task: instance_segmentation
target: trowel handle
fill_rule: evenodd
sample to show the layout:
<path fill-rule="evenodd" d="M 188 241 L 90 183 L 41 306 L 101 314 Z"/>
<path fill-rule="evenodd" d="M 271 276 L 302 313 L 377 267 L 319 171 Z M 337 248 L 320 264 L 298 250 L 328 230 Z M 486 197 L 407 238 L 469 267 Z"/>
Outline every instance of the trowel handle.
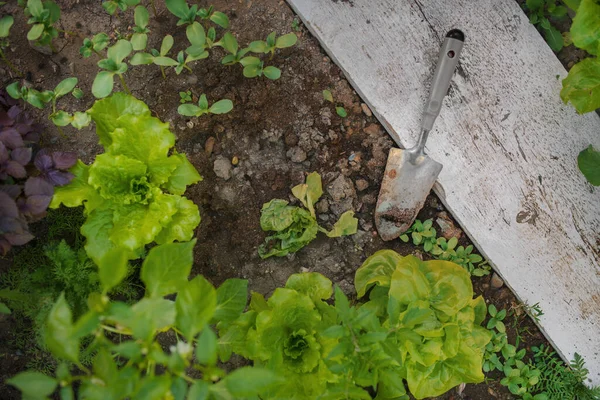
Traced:
<path fill-rule="evenodd" d="M 464 41 L 464 35 L 459 29 L 454 29 L 448 32 L 442 45 L 439 55 L 438 61 L 433 78 L 429 98 L 425 106 L 425 110 L 422 123 L 422 129 L 426 131 L 431 131 L 435 120 L 439 114 L 443 100 L 448 90 L 452 76 L 457 65 Z"/>

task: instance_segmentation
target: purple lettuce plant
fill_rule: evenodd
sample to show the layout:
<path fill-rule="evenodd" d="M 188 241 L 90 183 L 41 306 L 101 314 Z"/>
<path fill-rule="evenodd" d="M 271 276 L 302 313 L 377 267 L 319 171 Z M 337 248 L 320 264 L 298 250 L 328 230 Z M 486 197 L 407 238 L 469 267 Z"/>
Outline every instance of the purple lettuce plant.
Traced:
<path fill-rule="evenodd" d="M 41 126 L 33 122 L 18 105 L 17 101 L 9 97 L 4 90 L 0 90 L 0 254 L 5 255 L 13 246 L 26 244 L 34 237 L 29 231 L 28 223 L 36 221 L 44 217 L 54 192 L 54 186 L 62 186 L 68 184 L 74 176 L 67 170 L 76 163 L 76 155 L 68 152 L 52 152 L 42 149 L 33 157 L 33 145 L 39 141 Z"/>

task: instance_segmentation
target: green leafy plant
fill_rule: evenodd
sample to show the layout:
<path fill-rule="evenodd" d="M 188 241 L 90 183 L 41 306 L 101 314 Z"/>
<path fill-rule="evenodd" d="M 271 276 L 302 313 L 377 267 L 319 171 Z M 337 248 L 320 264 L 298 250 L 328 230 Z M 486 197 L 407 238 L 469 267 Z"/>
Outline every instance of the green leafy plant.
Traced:
<path fill-rule="evenodd" d="M 60 8 L 56 3 L 50 0 L 43 1 L 39 0 L 27 0 L 27 5 L 25 9 L 25 14 L 30 17 L 27 22 L 29 25 L 33 25 L 27 34 L 27 39 L 31 41 L 35 41 L 36 44 L 42 46 L 49 46 L 53 52 L 56 52 L 52 44 L 52 40 L 57 37 L 59 32 L 53 25 L 60 19 Z"/>
<path fill-rule="evenodd" d="M 271 59 L 274 55 L 276 50 L 290 47 L 296 44 L 297 40 L 296 34 L 292 33 L 286 34 L 276 38 L 276 32 L 272 32 L 267 36 L 266 41 L 255 41 L 250 43 L 249 48 L 251 52 L 262 54 L 270 54 Z"/>
<path fill-rule="evenodd" d="M 133 28 L 134 32 L 130 40 L 132 47 L 134 51 L 140 51 L 145 49 L 147 45 L 148 35 L 146 35 L 150 32 L 148 28 L 149 19 L 149 15 L 148 10 L 142 6 L 138 6 L 135 8 L 134 15 L 135 27 Z"/>
<path fill-rule="evenodd" d="M 94 53 L 101 57 L 100 51 L 101 51 L 107 47 L 109 43 L 109 36 L 105 33 L 98 33 L 91 38 L 93 39 L 85 38 L 79 51 L 82 56 L 86 58 L 90 57 Z"/>
<path fill-rule="evenodd" d="M 347 117 L 347 113 L 344 107 L 337 105 L 330 90 L 325 89 L 327 90 L 323 90 L 323 98 L 327 101 L 331 102 L 335 107 L 337 115 L 343 118 Z"/>
<path fill-rule="evenodd" d="M 565 364 L 550 347 L 542 346 L 532 348 L 534 363 L 537 369 L 541 372 L 538 383 L 534 385 L 532 390 L 536 392 L 545 394 L 547 400 L 561 400 L 565 399 L 580 400 L 596 400 L 600 399 L 600 386 L 593 387 L 589 387 L 585 384 L 589 371 L 585 368 L 585 364 L 583 358 L 579 354 L 575 353 L 574 358 L 569 365 Z"/>
<path fill-rule="evenodd" d="M 579 169 L 583 174 L 588 181 L 590 183 L 595 186 L 600 186 L 600 151 L 596 150 L 591 144 L 589 147 L 580 152 L 577 160 Z"/>
<path fill-rule="evenodd" d="M 154 64 L 160 67 L 163 79 L 166 79 L 165 68 L 167 66 L 173 66 L 178 64 L 176 61 L 167 56 L 169 52 L 172 48 L 174 43 L 174 39 L 171 35 L 167 35 L 162 39 L 160 51 L 155 49 L 151 49 L 150 53 L 138 53 L 134 54 L 130 61 L 130 64 L 135 66 L 142 65 Z"/>
<path fill-rule="evenodd" d="M 150 251 L 141 268 L 141 278 L 146 287 L 145 297 L 132 305 L 112 300 L 107 295 L 114 286 L 119 284 L 123 276 L 120 263 L 104 264 L 98 272 L 103 292 L 89 295 L 90 310 L 75 320 L 63 293 L 50 309 L 45 337 L 46 345 L 58 359 L 64 360 L 57 369 L 54 377 L 31 371 L 23 372 L 6 381 L 22 391 L 26 398 L 45 398 L 57 390 L 62 398 L 94 398 L 149 398 L 197 399 L 202 398 L 255 398 L 280 382 L 276 374 L 264 368 L 254 367 L 242 367 L 228 375 L 216 365 L 218 348 L 216 336 L 209 323 L 238 318 L 246 304 L 247 282 L 240 280 L 229 280 L 216 290 L 202 275 L 187 281 L 192 266 L 194 241 L 159 245 Z M 91 369 L 81 363 L 79 351 L 83 336 L 95 338 L 88 346 L 96 352 Z M 174 330 L 178 341 L 168 349 L 164 349 L 157 340 L 158 332 Z M 189 376 L 189 368 L 197 370 L 201 377 L 196 379 Z M 176 300 L 167 300 L 163 296 L 177 292 Z M 119 342 L 112 342 L 115 333 L 121 337 Z M 72 364 L 78 366 L 78 371 L 71 368 Z"/>
<path fill-rule="evenodd" d="M 527 0 L 525 4 L 529 18 L 531 23 L 535 25 L 542 31 L 547 43 L 553 51 L 558 52 L 564 47 L 564 39 L 560 31 L 553 26 L 549 18 L 561 20 L 567 17 L 568 8 L 560 4 L 557 5 L 557 0 Z"/>
<path fill-rule="evenodd" d="M 243 75 L 248 78 L 252 78 L 257 77 L 264 76 L 272 80 L 276 80 L 280 78 L 281 74 L 281 70 L 279 68 L 272 66 L 265 66 L 263 61 L 257 57 L 251 56 L 247 56 L 242 58 L 239 62 L 244 68 L 243 71 Z"/>
<path fill-rule="evenodd" d="M 133 49 L 131 44 L 128 40 L 121 39 L 114 45 L 108 48 L 107 53 L 107 58 L 99 61 L 98 65 L 102 70 L 96 76 L 92 85 L 92 94 L 97 98 L 102 98 L 106 97 L 112 92 L 114 83 L 114 75 L 118 76 L 125 91 L 129 94 L 131 94 L 122 75 L 127 71 L 129 65 L 123 60 L 130 55 Z"/>
<path fill-rule="evenodd" d="M 56 126 L 63 127 L 70 124 L 74 127 L 78 129 L 88 126 L 91 121 L 89 115 L 84 112 L 75 112 L 73 115 L 65 111 L 56 109 L 56 104 L 58 99 L 70 93 L 75 97 L 81 97 L 82 93 L 81 90 L 76 88 L 78 81 L 75 77 L 63 79 L 53 90 L 39 91 L 24 85 L 20 87 L 18 82 L 15 82 L 6 87 L 7 92 L 13 99 L 21 99 L 37 108 L 43 109 L 46 103 L 51 103 L 52 111 L 49 118 Z"/>
<path fill-rule="evenodd" d="M 230 112 L 233 108 L 233 101 L 226 99 L 220 100 L 216 102 L 210 107 L 208 105 L 208 101 L 205 94 L 202 94 L 199 99 L 198 105 L 190 104 L 183 104 L 178 107 L 178 113 L 184 116 L 194 117 L 199 117 L 205 114 L 224 114 Z"/>
<path fill-rule="evenodd" d="M 369 294 L 369 301 L 360 307 L 370 310 L 382 320 L 382 326 L 389 327 L 392 333 L 383 350 L 398 362 L 400 377 L 406 380 L 413 396 L 418 399 L 440 395 L 458 384 L 482 382 L 484 378 L 482 370 L 484 350 L 492 335 L 488 330 L 480 326 L 486 315 L 485 301 L 481 296 L 473 300 L 473 288 L 468 272 L 456 264 L 446 261 L 422 261 L 413 256 L 403 257 L 390 250 L 382 250 L 369 257 L 356 272 L 355 283 L 358 298 L 362 298 L 371 287 L 375 285 Z"/>
<path fill-rule="evenodd" d="M 9 68 L 18 76 L 23 76 L 20 72 L 7 58 L 4 51 L 9 45 L 9 40 L 10 30 L 14 22 L 14 18 L 10 15 L 4 15 L 0 20 L 0 57 Z"/>
<path fill-rule="evenodd" d="M 179 92 L 180 99 L 180 103 L 185 104 L 183 103 L 191 102 L 192 100 L 192 94 L 191 90 L 188 90 L 184 92 Z"/>
<path fill-rule="evenodd" d="M 198 17 L 204 20 L 209 20 L 226 29 L 229 27 L 229 19 L 224 13 L 214 10 L 213 6 L 203 9 L 198 9 L 198 5 L 194 4 L 190 8 L 185 0 L 166 0 L 166 5 L 169 11 L 180 19 L 177 23 L 177 26 L 188 24 L 192 24 L 196 19 Z"/>
<path fill-rule="evenodd" d="M 224 57 L 221 61 L 222 64 L 227 65 L 233 65 L 241 62 L 241 61 L 250 50 L 250 48 L 240 49 L 237 40 L 230 32 L 226 32 L 221 40 L 221 44 L 224 49 L 231 54 Z"/>
<path fill-rule="evenodd" d="M 187 186 L 201 180 L 200 176 L 184 154 L 168 153 L 174 145 L 175 137 L 168 129 L 168 125 L 153 117 L 145 104 L 129 95 L 117 93 L 106 99 L 97 101 L 87 112 L 96 124 L 96 132 L 105 152 L 97 156 L 93 164 L 88 166 L 80 161 L 70 170 L 75 177 L 70 184 L 56 190 L 50 207 L 55 208 L 63 204 L 68 207 L 84 205 L 87 218 L 80 231 L 86 238 L 86 250 L 91 259 L 101 267 L 105 263 L 124 263 L 124 260 L 138 258 L 144 250 L 144 246 L 155 241 L 159 244 L 190 240 L 200 220 L 197 206 L 191 201 L 182 196 Z"/>
<path fill-rule="evenodd" d="M 273 235 L 267 236 L 264 243 L 259 246 L 258 252 L 262 259 L 274 256 L 283 256 L 297 251 L 307 245 L 316 238 L 318 231 L 323 232 L 329 237 L 337 237 L 351 235 L 357 232 L 358 221 L 354 216 L 354 211 L 347 211 L 343 213 L 330 231 L 318 226 L 314 205 L 323 194 L 321 179 L 319 173 L 313 172 L 307 176 L 306 183 L 295 186 L 292 190 L 292 194 L 303 204 L 305 208 L 288 205 L 287 201 L 279 199 L 274 199 L 263 205 L 261 212 L 260 224 L 263 231 L 274 231 Z"/>
<path fill-rule="evenodd" d="M 140 3 L 140 0 L 110 0 L 102 2 L 102 6 L 107 13 L 113 16 L 119 8 L 122 11 L 126 11 L 128 7 L 132 7 Z"/>

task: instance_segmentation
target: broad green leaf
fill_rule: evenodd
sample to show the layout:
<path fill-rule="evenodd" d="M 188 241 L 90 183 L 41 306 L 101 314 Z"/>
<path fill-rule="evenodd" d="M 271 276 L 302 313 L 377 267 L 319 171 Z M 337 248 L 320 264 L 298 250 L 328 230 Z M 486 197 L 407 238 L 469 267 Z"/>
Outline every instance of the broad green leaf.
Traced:
<path fill-rule="evenodd" d="M 217 321 L 227 323 L 237 319 L 244 310 L 247 302 L 247 293 L 248 281 L 241 279 L 227 279 L 217 290 L 217 307 L 213 318 Z"/>
<path fill-rule="evenodd" d="M 254 41 L 253 43 L 252 41 L 248 47 L 249 48 L 251 52 L 258 53 L 267 53 L 268 51 L 267 45 L 266 42 L 262 41 Z"/>
<path fill-rule="evenodd" d="M 93 82 L 92 89 L 92 94 L 97 98 L 103 98 L 108 96 L 112 91 L 114 83 L 113 77 L 115 73 L 108 71 L 100 71 L 96 76 Z"/>
<path fill-rule="evenodd" d="M 157 376 L 151 376 L 147 375 L 142 379 L 141 385 L 136 394 L 135 397 L 136 400 L 152 400 L 168 398 L 169 393 L 170 395 L 171 380 L 170 376 L 165 375 Z"/>
<path fill-rule="evenodd" d="M 165 0 L 165 1 L 167 8 L 171 13 L 180 18 L 186 18 L 189 10 L 189 6 L 187 5 L 186 0 Z"/>
<path fill-rule="evenodd" d="M 116 247 L 105 254 L 100 261 L 98 265 L 99 275 L 104 292 L 107 292 L 118 284 L 126 277 L 127 273 L 128 252 L 124 248 Z"/>
<path fill-rule="evenodd" d="M 176 300 L 176 308 L 177 312 L 176 323 L 177 326 L 188 341 L 192 342 L 197 333 L 203 330 L 205 326 L 210 322 L 215 312 L 217 303 L 217 297 L 215 288 L 202 276 L 198 275 L 179 290 Z"/>
<path fill-rule="evenodd" d="M 44 399 L 51 395 L 58 385 L 58 382 L 53 378 L 39 372 L 29 371 L 19 373 L 5 382 L 17 388 L 22 392 L 24 398 L 37 399 Z"/>
<path fill-rule="evenodd" d="M 141 268 L 140 276 L 146 287 L 146 296 L 151 297 L 162 296 L 176 292 L 182 288 L 187 282 L 187 278 L 190 272 L 193 261 L 193 250 L 196 240 L 185 243 L 171 243 L 158 246 L 151 249 Z"/>
<path fill-rule="evenodd" d="M 76 339 L 80 339 L 87 336 L 100 329 L 100 316 L 96 311 L 92 310 L 87 312 L 78 319 L 73 326 L 72 337 Z"/>
<path fill-rule="evenodd" d="M 355 277 L 355 286 L 358 298 L 363 297 L 371 285 L 375 284 L 385 287 L 390 287 L 392 275 L 398 264 L 404 258 L 392 250 L 380 250 L 368 258 L 356 272 Z"/>
<path fill-rule="evenodd" d="M 297 38 L 296 34 L 292 33 L 290 33 L 285 35 L 281 36 L 276 40 L 275 47 L 280 48 L 285 48 L 293 46 L 297 42 Z"/>
<path fill-rule="evenodd" d="M 199 99 L 198 104 L 199 108 L 203 110 L 208 110 L 208 103 L 207 96 L 204 94 L 202 94 Z"/>
<path fill-rule="evenodd" d="M 233 103 L 231 100 L 225 99 L 224 100 L 220 100 L 216 102 L 210 107 L 209 112 L 213 114 L 224 114 L 230 112 L 233 108 Z"/>
<path fill-rule="evenodd" d="M 206 51 L 203 51 L 199 53 L 189 54 L 186 58 L 184 64 L 186 64 L 190 62 L 199 60 L 207 58 L 209 55 L 210 54 Z"/>
<path fill-rule="evenodd" d="M 223 44 L 223 48 L 227 51 L 233 55 L 236 55 L 238 51 L 238 43 L 236 39 L 230 32 L 226 32 L 221 40 Z"/>
<path fill-rule="evenodd" d="M 77 98 L 75 99 L 80 99 L 84 96 L 84 92 L 79 88 L 74 88 L 72 92 L 73 97 Z"/>
<path fill-rule="evenodd" d="M 0 302 L 0 314 L 11 314 L 11 311 L 4 303 Z"/>
<path fill-rule="evenodd" d="M 32 16 L 37 18 L 41 18 L 44 8 L 41 0 L 27 0 L 27 8 L 29 12 Z"/>
<path fill-rule="evenodd" d="M 205 365 L 214 366 L 217 361 L 217 337 L 210 327 L 205 328 L 198 338 L 197 342 L 196 353 L 196 358 L 199 363 Z"/>
<path fill-rule="evenodd" d="M 57 208 L 62 204 L 68 207 L 77 207 L 85 203 L 89 213 L 88 207 L 93 209 L 102 200 L 96 193 L 95 189 L 88 184 L 89 172 L 89 167 L 79 160 L 69 171 L 75 176 L 69 185 L 55 188 L 55 192 L 52 200 L 49 206 L 51 208 Z"/>
<path fill-rule="evenodd" d="M 49 313 L 44 333 L 45 339 L 45 343 L 49 350 L 57 357 L 77 363 L 79 356 L 79 341 L 73 337 L 73 329 L 72 314 L 63 292 L 53 306 Z"/>
<path fill-rule="evenodd" d="M 138 338 L 144 340 L 148 340 L 153 337 L 156 332 L 165 329 L 174 325 L 176 317 L 176 307 L 174 302 L 160 297 L 149 298 L 145 297 L 131 307 L 132 317 L 127 320 L 121 320 L 119 323 L 132 329 L 133 335 Z"/>
<path fill-rule="evenodd" d="M 326 233 L 328 237 L 337 237 L 351 235 L 357 233 L 358 219 L 354 217 L 354 211 L 347 211 L 342 214 L 340 218 L 334 225 L 332 230 Z"/>
<path fill-rule="evenodd" d="M 323 98 L 327 101 L 331 102 L 332 103 L 334 102 L 332 94 L 329 90 L 323 90 L 322 95 L 323 93 Z"/>
<path fill-rule="evenodd" d="M 135 51 L 140 51 L 145 49 L 147 45 L 147 34 L 145 33 L 134 33 L 131 38 L 131 42 L 132 48 Z M 133 61 L 133 57 L 130 62 L 134 65 L 132 61 Z"/>
<path fill-rule="evenodd" d="M 202 113 L 202 109 L 199 107 L 193 104 L 181 104 L 178 108 L 177 110 L 180 115 L 192 117 L 194 116 L 198 116 Z"/>
<path fill-rule="evenodd" d="M 293 274 L 288 279 L 285 286 L 286 288 L 295 290 L 308 296 L 315 301 L 330 299 L 333 293 L 332 284 L 330 280 L 321 274 L 316 272 L 307 272 L 305 273 Z"/>
<path fill-rule="evenodd" d="M 178 195 L 183 195 L 187 186 L 194 184 L 202 180 L 202 178 L 197 171 L 184 154 L 178 153 L 171 156 L 177 158 L 180 162 L 169 178 L 165 188 L 170 193 Z"/>
<path fill-rule="evenodd" d="M 66 112 L 62 110 L 60 110 L 50 115 L 50 118 L 55 125 L 61 127 L 63 127 L 69 125 L 73 120 L 73 116 Z"/>
<path fill-rule="evenodd" d="M 65 79 L 58 84 L 54 90 L 55 97 L 57 98 L 65 95 L 72 91 L 78 83 L 78 79 L 74 77 L 69 78 Z"/>
<path fill-rule="evenodd" d="M 587 58 L 574 65 L 569 72 L 569 75 L 562 82 L 563 87 L 560 94 L 562 99 L 565 104 L 570 101 L 579 113 L 585 113 L 593 111 L 600 107 L 600 59 L 596 58 Z"/>
<path fill-rule="evenodd" d="M 594 149 L 595 148 L 591 145 L 580 152 L 577 159 L 579 168 L 583 174 L 590 183 L 595 186 L 600 186 L 600 152 Z"/>
<path fill-rule="evenodd" d="M 31 41 L 38 40 L 44 31 L 44 24 L 36 24 L 32 26 L 27 35 L 27 39 Z"/>
<path fill-rule="evenodd" d="M 267 46 L 269 49 L 270 51 L 274 46 L 275 48 L 275 44 L 276 32 L 274 31 L 267 36 L 266 42 Z"/>
<path fill-rule="evenodd" d="M 584 50 L 593 55 L 600 55 L 600 4 L 593 0 L 582 0 L 577 11 L 576 15 L 573 20 L 570 31 L 572 40 L 574 45 Z"/>
<path fill-rule="evenodd" d="M 117 10 L 118 6 L 118 4 L 114 1 L 110 1 L 110 0 L 102 3 L 102 5 L 106 12 L 111 15 L 114 15 Z"/>
<path fill-rule="evenodd" d="M 550 26 L 549 28 L 544 30 L 544 36 L 547 42 L 551 49 L 555 52 L 559 52 L 563 48 L 564 44 L 564 40 L 561 32 L 557 30 L 554 26 Z"/>
<path fill-rule="evenodd" d="M 274 199 L 263 205 L 261 212 L 260 224 L 263 231 L 281 231 L 289 227 L 294 221 L 294 216 L 296 208 L 297 207 L 289 206 L 287 201 L 279 199 Z"/>
<path fill-rule="evenodd" d="M 229 374 L 224 380 L 226 383 L 226 387 L 234 398 L 243 398 L 257 395 L 281 383 L 281 378 L 278 377 L 275 372 L 263 368 L 255 367 L 242 367 Z"/>
<path fill-rule="evenodd" d="M 407 305 L 414 301 L 421 300 L 429 300 L 431 293 L 430 284 L 421 268 L 422 261 L 411 255 L 401 259 L 396 265 L 396 269 L 392 275 L 389 295 L 397 298 L 402 305 Z"/>
<path fill-rule="evenodd" d="M 163 39 L 162 44 L 161 42 L 160 55 L 165 57 L 172 47 L 173 47 L 174 41 L 173 37 L 170 35 L 166 35 Z M 185 2 L 185 0 L 182 1 Z"/>
<path fill-rule="evenodd" d="M 194 22 L 186 27 L 186 35 L 189 41 L 193 46 L 202 47 L 206 44 L 206 36 L 205 31 L 201 24 L 197 22 Z"/>
<path fill-rule="evenodd" d="M 225 29 L 229 28 L 229 20 L 226 14 L 223 13 L 218 11 L 216 11 L 210 16 L 210 20 L 221 27 Z"/>
<path fill-rule="evenodd" d="M 419 262 L 420 269 L 425 275 L 431 286 L 431 305 L 434 309 L 439 310 L 450 316 L 455 314 L 469 304 L 472 298 L 473 288 L 469 274 L 465 269 L 454 263 L 440 260 L 431 260 L 433 261 Z"/>
<path fill-rule="evenodd" d="M 268 66 L 263 69 L 263 72 L 264 76 L 272 80 L 276 80 L 280 78 L 281 74 L 281 70 L 276 67 L 272 66 Z"/>
<path fill-rule="evenodd" d="M 534 12 L 538 10 L 543 9 L 544 5 L 544 0 L 526 0 L 526 3 L 527 7 L 529 10 Z"/>
<path fill-rule="evenodd" d="M 10 15 L 4 15 L 0 20 L 0 38 L 5 38 L 9 36 L 9 32 L 14 22 L 14 18 Z M 237 41 L 236 44 L 237 46 Z"/>
<path fill-rule="evenodd" d="M 292 188 L 292 194 L 301 201 L 304 206 L 310 210 L 311 215 L 315 216 L 314 205 L 319 199 L 323 195 L 321 176 L 316 172 L 312 172 L 307 176 L 305 184 L 301 184 L 296 186 Z"/>
<path fill-rule="evenodd" d="M 18 99 L 22 98 L 21 95 L 21 91 L 19 87 L 19 83 L 17 82 L 13 82 L 13 83 L 7 86 L 6 85 L 6 90 L 9 95 L 14 99 Z"/>
<path fill-rule="evenodd" d="M 269 310 L 269 307 L 263 295 L 259 293 L 251 291 L 251 299 L 249 307 L 250 310 L 255 310 L 258 314 L 259 312 Z M 296 275 L 291 275 L 290 280 L 291 278 Z M 301 286 L 301 283 L 298 283 L 298 286 Z M 291 287 L 289 288 L 293 289 L 295 288 Z M 300 291 L 301 290 L 295 289 L 296 290 Z M 288 282 L 289 284 L 289 280 L 288 278 Z"/>
<path fill-rule="evenodd" d="M 105 33 L 98 33 L 92 38 L 93 48 L 94 50 L 99 51 L 100 51 L 107 47 L 109 43 L 109 38 L 107 34 Z"/>
<path fill-rule="evenodd" d="M 130 61 L 130 64 L 135 66 L 140 65 L 147 65 L 153 63 L 154 59 L 154 58 L 151 54 L 147 53 L 138 53 L 134 54 Z"/>
<path fill-rule="evenodd" d="M 78 129 L 81 129 L 88 126 L 91 122 L 91 118 L 90 115 L 85 112 L 75 112 L 73 115 L 73 121 L 72 119 L 71 124 L 74 128 Z"/>
<path fill-rule="evenodd" d="M 191 386 L 187 395 L 186 400 L 209 400 L 210 386 L 208 383 L 201 380 L 196 380 Z"/>
<path fill-rule="evenodd" d="M 147 9 L 143 6 L 136 6 L 134 12 L 134 19 L 135 23 L 138 27 L 145 28 L 147 27 L 149 20 L 149 13 Z"/>
<path fill-rule="evenodd" d="M 113 60 L 116 64 L 120 64 L 125 58 L 129 56 L 132 51 L 132 46 L 130 42 L 126 40 L 121 39 L 114 45 L 108 48 L 107 53 L 108 59 Z"/>

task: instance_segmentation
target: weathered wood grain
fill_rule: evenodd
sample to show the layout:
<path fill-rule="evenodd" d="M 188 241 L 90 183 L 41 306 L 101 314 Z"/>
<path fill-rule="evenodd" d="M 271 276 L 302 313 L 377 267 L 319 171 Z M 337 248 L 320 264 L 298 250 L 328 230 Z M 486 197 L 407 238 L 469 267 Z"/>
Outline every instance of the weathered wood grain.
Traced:
<path fill-rule="evenodd" d="M 514 0 L 352 0 L 287 0 L 346 75 L 399 145 L 410 146 L 416 142 L 422 111 L 441 41 L 448 30 L 458 27 L 465 32 L 466 40 L 459 67 L 427 146 L 427 153 L 444 165 L 436 191 L 466 232 L 522 301 L 532 304 L 539 302 L 545 314 L 541 319 L 541 328 L 561 353 L 570 359 L 576 351 L 585 357 L 593 383 L 600 383 L 600 190 L 589 185 L 577 170 L 576 155 L 590 144 L 600 149 L 600 118 L 594 113 L 582 116 L 560 101 L 561 78 L 566 76 L 565 70 Z"/>

